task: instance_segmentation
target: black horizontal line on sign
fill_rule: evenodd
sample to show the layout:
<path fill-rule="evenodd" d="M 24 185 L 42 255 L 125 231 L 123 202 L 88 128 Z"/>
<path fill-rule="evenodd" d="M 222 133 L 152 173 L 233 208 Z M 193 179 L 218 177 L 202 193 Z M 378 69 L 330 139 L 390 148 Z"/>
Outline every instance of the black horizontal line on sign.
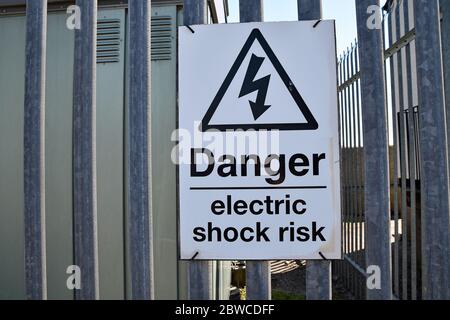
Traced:
<path fill-rule="evenodd" d="M 286 189 L 284 190 L 291 189 L 327 189 L 327 187 L 325 186 L 266 186 L 262 187 L 191 187 L 190 190 L 198 190 L 196 191 L 205 190 L 265 190 L 282 189 Z"/>

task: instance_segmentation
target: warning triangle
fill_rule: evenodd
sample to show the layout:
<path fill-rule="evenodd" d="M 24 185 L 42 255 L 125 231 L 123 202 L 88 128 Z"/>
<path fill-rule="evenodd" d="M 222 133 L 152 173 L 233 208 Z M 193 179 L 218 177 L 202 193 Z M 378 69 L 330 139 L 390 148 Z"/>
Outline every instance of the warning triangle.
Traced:
<path fill-rule="evenodd" d="M 244 45 L 215 97 L 212 102 L 201 123 L 200 130 L 204 132 L 212 129 L 221 131 L 236 130 L 318 130 L 318 124 L 313 115 L 273 51 L 259 29 L 254 28 Z M 256 123 L 236 124 L 210 124 L 211 120 L 244 61 L 253 45 L 256 40 L 259 43 L 304 117 L 307 122 L 295 123 L 257 123 L 256 120 L 266 111 L 272 106 L 265 105 L 265 101 L 270 79 L 270 75 L 259 79 L 255 79 L 256 75 L 264 60 L 265 59 L 252 54 L 239 97 L 239 98 L 253 92 L 257 92 L 257 96 L 256 101 L 249 101 L 250 106 Z"/>

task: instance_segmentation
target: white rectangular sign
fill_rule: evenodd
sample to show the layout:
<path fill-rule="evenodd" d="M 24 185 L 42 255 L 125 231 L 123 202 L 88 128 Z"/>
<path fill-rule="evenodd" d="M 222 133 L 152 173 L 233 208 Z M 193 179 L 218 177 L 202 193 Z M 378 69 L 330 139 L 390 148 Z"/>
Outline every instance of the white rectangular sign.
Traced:
<path fill-rule="evenodd" d="M 179 151 L 177 157 L 179 165 L 180 236 L 180 259 L 268 260 L 285 259 L 341 259 L 341 228 L 339 150 L 335 29 L 334 21 L 305 21 L 299 22 L 256 23 L 179 27 Z"/>

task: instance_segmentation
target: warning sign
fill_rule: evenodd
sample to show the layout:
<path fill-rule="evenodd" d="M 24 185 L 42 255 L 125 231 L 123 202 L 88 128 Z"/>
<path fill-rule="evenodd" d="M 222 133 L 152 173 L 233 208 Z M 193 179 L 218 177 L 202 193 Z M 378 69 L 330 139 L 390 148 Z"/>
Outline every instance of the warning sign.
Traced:
<path fill-rule="evenodd" d="M 215 97 L 202 122 L 202 130 L 217 129 L 222 131 L 232 129 L 264 129 L 295 130 L 315 130 L 318 126 L 317 122 L 298 91 L 273 51 L 258 28 L 254 28 L 224 81 L 219 91 Z M 306 121 L 305 123 L 287 123 L 283 122 L 279 123 L 274 122 L 270 123 L 258 123 L 257 120 L 272 106 L 265 104 L 270 83 L 271 77 L 271 73 L 258 79 L 256 77 L 266 59 L 266 57 L 283 83 L 286 87 L 287 91 L 295 102 Z M 250 60 L 238 98 L 241 98 L 254 92 L 257 94 L 255 101 L 249 101 L 251 111 L 255 121 L 240 124 L 236 123 L 224 124 L 211 124 L 211 119 L 242 65 L 244 61 L 249 54 L 251 54 Z M 250 51 L 254 45 L 256 41 L 264 52 L 264 56 L 259 57 Z M 282 110 L 274 110 L 274 112 L 279 112 Z"/>
<path fill-rule="evenodd" d="M 179 165 L 180 249 L 181 259 L 225 259 L 260 260 L 293 259 L 341 259 L 341 235 L 338 134 L 335 30 L 334 21 L 306 22 L 257 23 L 179 27 L 179 123 L 177 159 Z"/>

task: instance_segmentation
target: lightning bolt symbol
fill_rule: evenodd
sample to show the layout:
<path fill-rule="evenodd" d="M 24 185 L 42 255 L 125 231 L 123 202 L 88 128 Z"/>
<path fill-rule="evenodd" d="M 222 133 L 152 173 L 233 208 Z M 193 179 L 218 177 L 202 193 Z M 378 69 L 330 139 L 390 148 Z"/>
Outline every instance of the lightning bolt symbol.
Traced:
<path fill-rule="evenodd" d="M 255 81 L 255 78 L 262 65 L 262 64 L 265 59 L 264 57 L 259 57 L 252 53 L 252 55 L 244 80 L 239 96 L 240 98 L 251 93 L 256 91 L 258 92 L 257 97 L 255 102 L 249 100 L 249 102 L 254 119 L 256 120 L 264 114 L 272 105 L 265 105 L 266 98 L 271 75 L 268 75 L 260 79 Z"/>

